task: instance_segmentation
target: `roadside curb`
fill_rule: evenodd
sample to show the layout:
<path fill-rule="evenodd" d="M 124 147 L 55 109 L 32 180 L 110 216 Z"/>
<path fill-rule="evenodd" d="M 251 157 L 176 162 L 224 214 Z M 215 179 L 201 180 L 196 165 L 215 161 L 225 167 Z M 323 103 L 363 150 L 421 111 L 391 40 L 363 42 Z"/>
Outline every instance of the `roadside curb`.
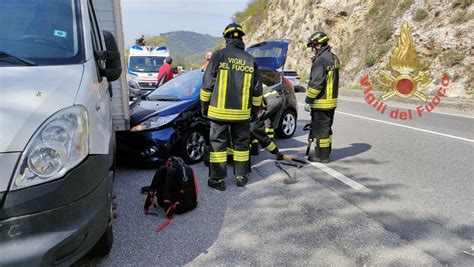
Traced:
<path fill-rule="evenodd" d="M 474 99 L 442 97 L 441 101 L 436 108 L 442 110 L 456 111 L 470 114 L 474 113 Z M 398 97 L 392 97 L 391 99 L 384 101 L 387 105 L 399 103 L 410 105 L 417 106 L 425 104 L 418 99 L 412 98 L 406 99 L 402 99 Z M 365 96 L 363 90 L 343 89 L 339 91 L 339 95 L 344 97 L 355 98 L 364 101 Z M 380 91 L 371 91 L 377 98 L 381 96 L 387 92 Z M 428 96 L 430 100 L 435 94 L 430 94 Z"/>

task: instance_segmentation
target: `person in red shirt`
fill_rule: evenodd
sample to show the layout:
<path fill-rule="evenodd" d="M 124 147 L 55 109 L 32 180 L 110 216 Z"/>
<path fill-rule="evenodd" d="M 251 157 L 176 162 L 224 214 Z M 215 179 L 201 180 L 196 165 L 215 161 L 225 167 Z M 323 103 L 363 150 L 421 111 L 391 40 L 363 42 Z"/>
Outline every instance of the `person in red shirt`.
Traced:
<path fill-rule="evenodd" d="M 211 60 L 213 52 L 212 51 L 208 51 L 206 54 L 206 60 L 205 64 L 201 67 L 201 71 L 203 71 L 203 73 L 206 69 L 208 65 L 210 60 Z"/>
<path fill-rule="evenodd" d="M 171 65 L 172 63 L 172 59 L 171 57 L 167 57 L 164 61 L 164 64 L 160 67 L 158 76 L 157 81 L 157 87 L 161 86 L 162 85 L 167 82 L 173 78 L 173 73 Z"/>

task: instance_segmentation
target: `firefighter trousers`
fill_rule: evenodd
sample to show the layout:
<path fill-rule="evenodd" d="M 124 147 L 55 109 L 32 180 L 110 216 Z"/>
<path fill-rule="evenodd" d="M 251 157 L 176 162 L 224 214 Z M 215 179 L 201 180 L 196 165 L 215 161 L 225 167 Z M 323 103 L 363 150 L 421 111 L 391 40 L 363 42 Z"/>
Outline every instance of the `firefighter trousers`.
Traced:
<path fill-rule="evenodd" d="M 210 155 L 209 174 L 210 178 L 226 178 L 227 174 L 227 149 L 229 146 L 232 150 L 234 165 L 234 174 L 237 176 L 242 176 L 246 175 L 250 172 L 249 151 L 250 127 L 250 122 L 225 122 L 211 121 L 210 134 L 210 140 L 211 148 Z M 228 142 L 231 138 L 231 143 Z"/>
<path fill-rule="evenodd" d="M 279 152 L 277 147 L 270 137 L 267 135 L 265 125 L 265 121 L 259 120 L 255 121 L 257 122 L 252 122 L 250 125 L 252 144 L 253 146 L 253 140 L 257 140 L 260 145 L 268 151 L 273 154 L 275 154 Z"/>
<path fill-rule="evenodd" d="M 331 151 L 332 143 L 332 128 L 335 112 L 335 108 L 330 110 L 311 110 L 311 120 L 313 137 L 313 141 L 315 145 L 316 158 L 323 160 L 328 159 Z"/>
<path fill-rule="evenodd" d="M 274 130 L 272 122 L 272 120 L 268 118 L 269 119 L 265 119 L 264 124 L 266 134 L 272 141 L 274 138 Z"/>

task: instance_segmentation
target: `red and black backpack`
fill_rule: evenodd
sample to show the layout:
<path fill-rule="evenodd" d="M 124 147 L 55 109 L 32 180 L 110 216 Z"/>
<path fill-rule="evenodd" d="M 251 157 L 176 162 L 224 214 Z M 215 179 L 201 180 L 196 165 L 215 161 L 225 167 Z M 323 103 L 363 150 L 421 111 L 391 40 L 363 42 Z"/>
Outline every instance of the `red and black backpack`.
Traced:
<path fill-rule="evenodd" d="M 184 163 L 184 161 L 179 157 L 170 157 L 163 166 L 158 169 L 154 176 L 151 184 L 149 188 L 147 188 L 148 194 L 145 202 L 144 209 L 146 215 L 156 215 L 158 214 L 148 211 L 151 206 L 155 207 L 160 206 L 165 212 L 167 219 L 161 226 L 157 228 L 157 232 L 160 232 L 168 225 L 175 214 L 182 214 L 193 209 L 197 206 L 198 190 L 197 181 L 193 169 Z"/>

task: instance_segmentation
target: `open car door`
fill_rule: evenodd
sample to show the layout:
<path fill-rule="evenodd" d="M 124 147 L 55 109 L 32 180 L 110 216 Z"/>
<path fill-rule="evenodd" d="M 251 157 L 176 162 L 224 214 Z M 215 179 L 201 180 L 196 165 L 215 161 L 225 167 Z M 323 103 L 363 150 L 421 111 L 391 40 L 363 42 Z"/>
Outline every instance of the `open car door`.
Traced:
<path fill-rule="evenodd" d="M 286 39 L 277 39 L 275 40 L 270 40 L 250 46 L 245 50 L 249 53 L 255 58 L 259 67 L 267 68 L 275 70 L 282 71 L 287 58 L 288 47 L 292 40 Z"/>

